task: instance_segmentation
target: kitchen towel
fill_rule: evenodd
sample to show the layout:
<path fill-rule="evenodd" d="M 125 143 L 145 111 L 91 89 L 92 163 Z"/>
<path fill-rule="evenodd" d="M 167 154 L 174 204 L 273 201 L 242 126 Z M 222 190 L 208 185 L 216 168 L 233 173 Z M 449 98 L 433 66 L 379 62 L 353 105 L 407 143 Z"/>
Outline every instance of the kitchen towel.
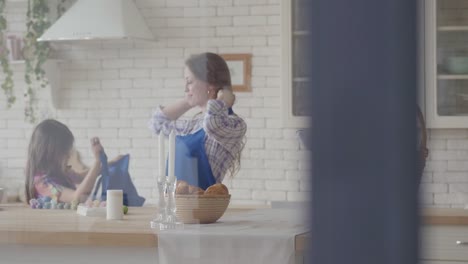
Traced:
<path fill-rule="evenodd" d="M 159 263 L 164 264 L 168 263 L 175 264 L 189 263 L 212 264 L 225 263 L 229 264 L 248 263 L 259 263 L 286 264 L 295 262 L 295 236 L 310 231 L 305 218 L 304 209 L 260 209 L 232 215 L 225 215 L 217 223 L 202 225 L 185 225 L 183 230 L 167 230 L 158 232 L 158 247 Z"/>

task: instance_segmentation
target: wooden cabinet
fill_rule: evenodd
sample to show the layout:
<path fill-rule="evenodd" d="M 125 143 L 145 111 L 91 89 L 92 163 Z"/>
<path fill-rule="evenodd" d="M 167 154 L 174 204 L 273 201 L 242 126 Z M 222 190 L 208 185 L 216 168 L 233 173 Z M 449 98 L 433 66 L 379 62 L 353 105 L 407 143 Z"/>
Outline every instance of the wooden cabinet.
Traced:
<path fill-rule="evenodd" d="M 424 11 L 424 36 L 423 40 L 424 44 L 424 59 L 422 63 L 424 67 L 425 98 L 427 125 L 430 128 L 468 128 L 468 122 L 468 5 L 468 1 L 464 0 L 424 0 L 422 3 Z"/>
<path fill-rule="evenodd" d="M 421 261 L 418 263 L 423 264 L 468 264 L 468 262 L 461 262 L 455 261 L 457 262 L 451 261 Z"/>
<path fill-rule="evenodd" d="M 468 226 L 462 225 L 426 225 L 421 228 L 420 258 L 422 263 L 429 264 L 461 264 L 465 263 L 468 264 Z"/>

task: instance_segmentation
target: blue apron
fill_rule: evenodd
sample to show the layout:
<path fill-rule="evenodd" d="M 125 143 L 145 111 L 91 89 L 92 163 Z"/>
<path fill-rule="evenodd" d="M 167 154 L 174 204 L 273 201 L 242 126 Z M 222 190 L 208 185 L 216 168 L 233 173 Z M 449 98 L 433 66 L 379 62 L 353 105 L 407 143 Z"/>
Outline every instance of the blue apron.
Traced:
<path fill-rule="evenodd" d="M 194 186 L 197 186 L 205 190 L 210 186 L 216 183 L 216 180 L 214 176 L 206 153 L 205 144 L 205 139 L 206 135 L 205 130 L 201 129 L 192 134 L 181 136 L 176 136 L 175 167 L 175 175 L 178 180 L 183 180 Z M 234 113 L 230 107 L 227 111 L 230 115 Z"/>
<path fill-rule="evenodd" d="M 215 177 L 214 176 L 206 154 L 205 143 L 205 131 L 202 128 L 195 133 L 183 136 L 177 136 L 176 139 L 175 164 L 175 175 L 178 180 L 183 180 L 194 186 L 197 186 L 205 190 L 210 186 L 216 183 Z"/>

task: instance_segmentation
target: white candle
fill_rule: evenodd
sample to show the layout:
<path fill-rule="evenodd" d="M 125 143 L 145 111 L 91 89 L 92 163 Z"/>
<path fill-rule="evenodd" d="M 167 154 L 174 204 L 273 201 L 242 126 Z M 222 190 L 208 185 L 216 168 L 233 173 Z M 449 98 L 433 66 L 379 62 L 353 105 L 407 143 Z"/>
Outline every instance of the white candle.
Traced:
<path fill-rule="evenodd" d="M 169 154 L 168 171 L 169 182 L 174 182 L 175 178 L 175 140 L 176 136 L 174 130 L 172 130 L 169 136 Z"/>
<path fill-rule="evenodd" d="M 165 140 L 163 132 L 161 131 L 159 135 L 159 176 L 158 181 L 164 181 L 166 176 L 165 167 L 166 162 L 165 161 L 166 156 L 165 153 Z"/>

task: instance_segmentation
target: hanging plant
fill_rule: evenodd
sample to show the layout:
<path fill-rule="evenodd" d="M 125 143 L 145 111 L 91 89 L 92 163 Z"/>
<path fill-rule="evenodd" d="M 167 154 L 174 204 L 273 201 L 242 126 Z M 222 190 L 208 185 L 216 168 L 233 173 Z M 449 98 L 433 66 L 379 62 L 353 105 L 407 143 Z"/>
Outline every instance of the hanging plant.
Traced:
<path fill-rule="evenodd" d="M 50 46 L 48 42 L 37 42 L 37 38 L 40 37 L 51 24 L 48 18 L 49 11 L 49 7 L 46 0 L 28 0 L 27 20 L 26 25 L 27 30 L 24 39 L 24 47 L 23 52 L 25 59 L 25 75 L 26 89 L 24 93 L 25 107 L 25 119 L 33 124 L 36 119 L 35 114 L 35 110 L 37 106 L 36 87 L 39 86 L 43 88 L 49 84 L 48 83 L 43 66 L 47 59 L 50 51 Z"/>
<path fill-rule="evenodd" d="M 57 19 L 61 17 L 66 10 L 65 6 L 66 6 L 67 3 L 65 3 L 69 0 L 59 0 L 57 4 L 57 9 L 56 7 L 57 15 Z"/>
<path fill-rule="evenodd" d="M 16 100 L 13 89 L 14 87 L 13 76 L 13 72 L 10 67 L 8 56 L 9 52 L 6 47 L 6 43 L 5 32 L 7 28 L 7 22 L 5 16 L 5 12 L 6 0 L 0 0 L 0 62 L 2 70 L 5 76 L 5 78 L 1 86 L 1 87 L 5 94 L 7 103 L 7 107 L 9 108 L 13 105 Z"/>

